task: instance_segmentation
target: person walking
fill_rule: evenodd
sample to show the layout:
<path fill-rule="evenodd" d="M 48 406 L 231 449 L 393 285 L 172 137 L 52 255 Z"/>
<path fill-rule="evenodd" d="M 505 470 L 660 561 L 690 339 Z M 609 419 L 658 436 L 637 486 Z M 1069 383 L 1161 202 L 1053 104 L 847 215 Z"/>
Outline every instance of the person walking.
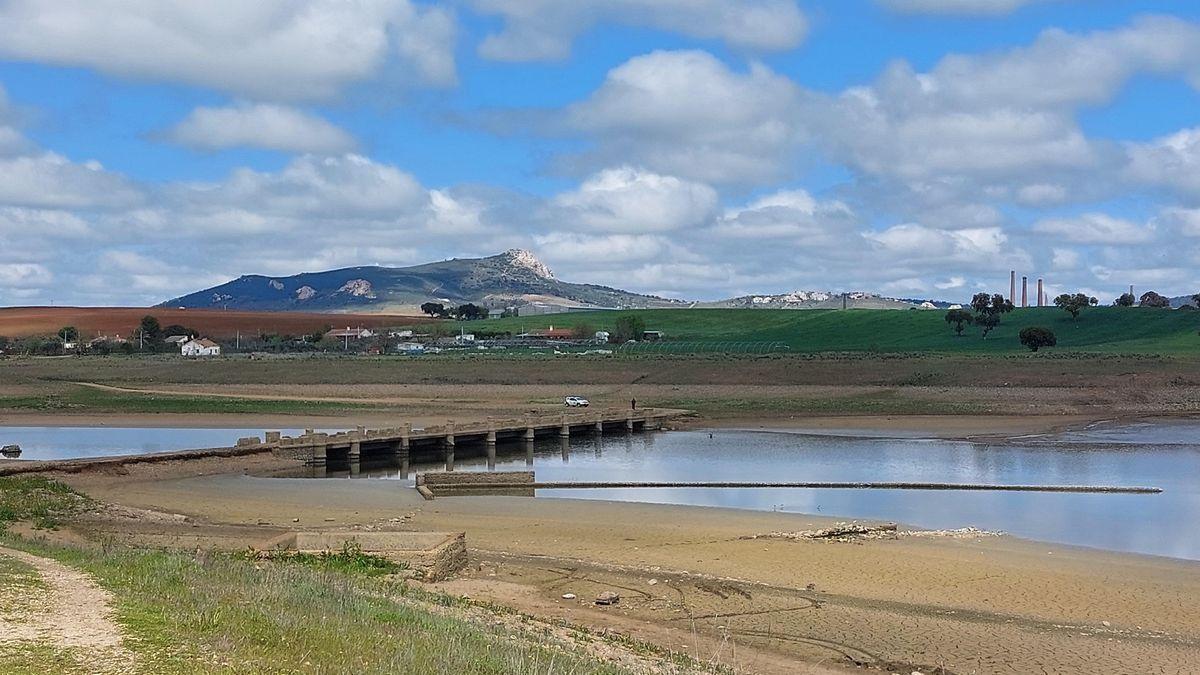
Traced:
<path fill-rule="evenodd" d="M 632 410 L 636 410 L 636 399 L 634 398 L 635 399 L 631 399 L 631 408 Z"/>

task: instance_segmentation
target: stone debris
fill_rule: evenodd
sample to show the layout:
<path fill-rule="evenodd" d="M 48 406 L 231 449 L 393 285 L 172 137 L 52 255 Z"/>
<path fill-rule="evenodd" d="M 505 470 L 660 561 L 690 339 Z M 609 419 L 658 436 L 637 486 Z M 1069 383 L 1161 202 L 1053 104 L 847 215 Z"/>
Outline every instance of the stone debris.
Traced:
<path fill-rule="evenodd" d="M 970 539 L 984 537 L 1001 536 L 1003 532 L 982 530 L 973 527 L 939 530 L 899 530 L 895 523 L 876 524 L 864 524 L 853 521 L 851 522 L 837 523 L 827 528 L 789 532 L 776 532 L 740 537 L 745 540 L 763 539 L 816 540 L 842 542 L 855 542 L 867 540 L 892 540 L 911 537 L 920 538 L 936 537 L 941 538 Z"/>
<path fill-rule="evenodd" d="M 601 593 L 596 597 L 595 602 L 596 605 L 611 605 L 619 603 L 621 597 L 617 593 L 610 591 L 606 591 Z"/>
<path fill-rule="evenodd" d="M 658 581 L 657 579 L 649 579 L 648 584 L 652 586 L 657 585 Z"/>
<path fill-rule="evenodd" d="M 561 598 L 567 600 L 573 600 L 577 598 L 576 594 L 572 593 L 566 593 L 561 596 Z"/>

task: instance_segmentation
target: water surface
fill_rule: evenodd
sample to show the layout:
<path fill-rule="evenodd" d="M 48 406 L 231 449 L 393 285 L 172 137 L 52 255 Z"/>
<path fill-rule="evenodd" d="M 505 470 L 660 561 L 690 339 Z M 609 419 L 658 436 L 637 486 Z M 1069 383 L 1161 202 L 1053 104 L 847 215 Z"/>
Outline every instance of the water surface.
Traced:
<path fill-rule="evenodd" d="M 1152 486 L 1164 488 L 1163 494 L 1151 495 L 927 491 L 769 489 L 606 489 L 538 490 L 538 497 L 577 498 L 714 506 L 888 520 L 929 528 L 981 527 L 1045 541 L 1200 560 L 1200 423 L 1154 423 L 1094 428 L 1057 435 L 1030 437 L 1005 445 L 922 439 L 859 438 L 770 431 L 698 431 L 574 438 L 566 449 L 556 440 L 535 444 L 532 463 L 539 481 L 916 481 L 976 483 Z M 500 446 L 496 470 L 527 469 L 523 448 Z M 483 451 L 460 446 L 456 454 L 456 471 L 487 470 L 486 457 L 468 455 Z M 402 478 L 394 471 L 367 472 L 377 477 Z M 412 465 L 413 471 L 441 469 L 440 464 Z"/>
<path fill-rule="evenodd" d="M 145 454 L 190 449 L 233 446 L 240 437 L 263 436 L 263 429 L 225 428 L 143 428 L 121 427 L 12 427 L 0 426 L 0 445 L 19 444 L 23 450 L 19 460 L 0 459 L 0 462 L 11 461 L 84 458 L 132 454 Z M 300 430 L 280 430 L 286 434 L 295 436 Z"/>

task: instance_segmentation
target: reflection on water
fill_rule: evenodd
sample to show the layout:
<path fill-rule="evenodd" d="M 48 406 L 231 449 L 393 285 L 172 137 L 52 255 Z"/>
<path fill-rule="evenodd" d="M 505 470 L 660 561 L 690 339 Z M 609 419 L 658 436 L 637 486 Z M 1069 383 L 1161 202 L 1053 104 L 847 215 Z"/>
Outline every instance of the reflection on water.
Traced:
<path fill-rule="evenodd" d="M 892 520 L 930 528 L 982 527 L 1035 539 L 1200 560 L 1200 483 L 1200 423 L 1157 423 L 1093 429 L 1054 436 L 1032 437 L 1013 444 L 989 445 L 940 440 L 828 437 L 794 433 L 739 431 L 681 432 L 624 436 L 574 437 L 568 446 L 557 440 L 540 441 L 529 447 L 502 444 L 493 461 L 482 447 L 458 446 L 455 459 L 457 471 L 522 470 L 532 463 L 539 481 L 704 481 L 925 481 L 979 483 L 1018 483 L 1158 486 L 1164 489 L 1163 495 L 1131 495 L 861 490 L 735 489 L 642 489 L 538 490 L 538 496 L 702 505 Z M 412 480 L 413 473 L 444 468 L 441 463 L 413 464 L 406 478 L 391 469 L 364 471 L 364 475 Z"/>
<path fill-rule="evenodd" d="M 0 460 L 9 461 L 64 459 L 164 452 L 187 449 L 233 446 L 239 437 L 263 436 L 263 429 L 192 428 L 57 427 L 0 427 L 0 445 L 17 444 L 23 449 L 19 460 Z M 302 430 L 284 429 L 283 434 L 294 435 Z"/>

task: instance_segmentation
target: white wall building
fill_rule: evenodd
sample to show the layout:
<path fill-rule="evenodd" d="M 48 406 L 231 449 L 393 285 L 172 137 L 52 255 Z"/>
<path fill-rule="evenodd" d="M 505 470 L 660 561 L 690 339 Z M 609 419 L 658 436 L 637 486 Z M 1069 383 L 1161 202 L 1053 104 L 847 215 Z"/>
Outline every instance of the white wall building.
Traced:
<path fill-rule="evenodd" d="M 205 338 L 188 340 L 181 345 L 181 354 L 184 356 L 196 357 L 203 356 L 219 356 L 221 353 L 221 347 L 214 342 Z"/>

